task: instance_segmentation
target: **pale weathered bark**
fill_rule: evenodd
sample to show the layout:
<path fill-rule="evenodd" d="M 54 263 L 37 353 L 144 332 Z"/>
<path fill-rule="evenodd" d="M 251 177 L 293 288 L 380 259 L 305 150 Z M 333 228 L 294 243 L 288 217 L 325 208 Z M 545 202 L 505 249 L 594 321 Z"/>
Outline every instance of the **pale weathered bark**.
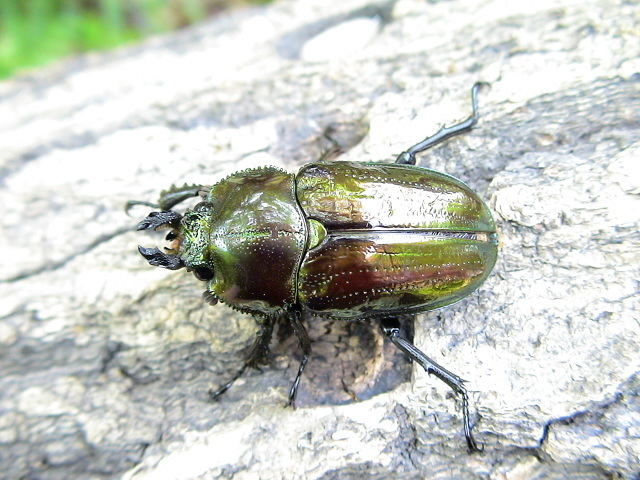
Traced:
<path fill-rule="evenodd" d="M 112 53 L 89 56 L 0 84 L 0 150 L 3 259 L 0 292 L 0 477 L 10 479 L 165 478 L 306 479 L 532 478 L 637 479 L 640 471 L 639 331 L 638 294 L 640 202 L 640 9 L 632 2 L 391 1 L 387 2 L 300 0 L 229 14 L 192 29 Z M 323 151 L 322 131 L 333 125 L 349 160 L 390 160 L 408 145 L 469 113 L 469 89 L 477 79 L 493 84 L 480 98 L 482 119 L 475 130 L 421 157 L 420 164 L 456 175 L 483 194 L 496 214 L 501 238 L 500 260 L 492 276 L 478 292 L 454 306 L 417 318 L 414 341 L 429 355 L 469 381 L 476 435 L 484 445 L 484 453 L 467 455 L 456 402 L 442 383 L 407 365 L 369 324 L 343 324 L 308 318 L 315 352 L 301 387 L 299 409 L 282 407 L 300 355 L 289 332 L 281 330 L 273 344 L 272 368 L 249 373 L 216 403 L 208 402 L 207 390 L 224 382 L 238 367 L 255 331 L 253 320 L 223 307 L 202 305 L 200 284 L 188 274 L 152 268 L 135 252 L 138 243 L 151 247 L 162 240 L 133 230 L 148 209 L 137 207 L 128 218 L 122 208 L 128 199 L 152 200 L 171 183 L 211 183 L 238 169 L 270 164 L 294 170 Z"/>

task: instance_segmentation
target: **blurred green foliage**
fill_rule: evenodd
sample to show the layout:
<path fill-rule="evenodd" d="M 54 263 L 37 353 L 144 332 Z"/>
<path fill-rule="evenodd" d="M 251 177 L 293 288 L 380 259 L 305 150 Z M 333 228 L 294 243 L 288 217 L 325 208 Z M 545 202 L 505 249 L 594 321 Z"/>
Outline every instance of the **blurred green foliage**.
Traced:
<path fill-rule="evenodd" d="M 244 4 L 268 3 L 264 0 L 0 0 L 0 78 L 7 77 L 19 70 L 43 65 L 60 58 L 85 51 L 110 48 L 139 39 L 151 34 L 169 31 L 194 23 L 227 8 Z"/>

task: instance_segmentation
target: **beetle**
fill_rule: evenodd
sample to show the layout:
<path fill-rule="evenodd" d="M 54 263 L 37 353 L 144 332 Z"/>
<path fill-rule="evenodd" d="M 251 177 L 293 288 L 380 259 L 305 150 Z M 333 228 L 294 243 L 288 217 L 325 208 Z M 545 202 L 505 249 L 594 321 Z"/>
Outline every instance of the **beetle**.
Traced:
<path fill-rule="evenodd" d="M 411 359 L 444 382 L 460 397 L 465 439 L 470 452 L 479 450 L 472 433 L 468 395 L 463 379 L 438 364 L 413 345 L 400 331 L 400 317 L 437 309 L 461 300 L 482 285 L 496 263 L 498 244 L 495 224 L 487 205 L 465 184 L 452 176 L 416 165 L 416 155 L 455 135 L 469 130 L 479 121 L 478 92 L 482 84 L 477 82 L 471 90 L 472 114 L 465 120 L 449 127 L 443 125 L 437 133 L 417 143 L 399 155 L 394 163 L 323 161 L 304 165 L 296 175 L 273 167 L 254 168 L 234 173 L 210 187 L 189 184 L 163 191 L 157 203 L 133 201 L 126 206 L 145 205 L 158 208 L 139 223 L 138 230 L 169 229 L 166 249 L 139 247 L 139 253 L 152 265 L 172 270 L 184 268 L 207 285 L 203 298 L 210 304 L 222 303 L 253 316 L 260 328 L 254 344 L 242 367 L 225 386 L 209 393 L 213 399 L 225 392 L 247 369 L 265 362 L 275 322 L 282 318 L 289 322 L 304 352 L 289 393 L 288 405 L 294 406 L 297 390 L 312 346 L 301 318 L 306 314 L 350 321 L 377 320 L 384 335 Z M 194 195 L 202 201 L 181 215 L 171 208 Z"/>

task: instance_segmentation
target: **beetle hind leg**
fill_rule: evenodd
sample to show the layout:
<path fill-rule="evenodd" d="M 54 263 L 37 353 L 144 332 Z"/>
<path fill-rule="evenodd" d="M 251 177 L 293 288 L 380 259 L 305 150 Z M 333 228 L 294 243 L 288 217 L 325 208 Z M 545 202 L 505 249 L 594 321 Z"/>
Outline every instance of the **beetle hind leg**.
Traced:
<path fill-rule="evenodd" d="M 473 85 L 471 92 L 472 100 L 472 114 L 465 120 L 449 127 L 443 125 L 437 133 L 424 139 L 420 142 L 414 145 L 398 156 L 395 163 L 400 164 L 416 165 L 416 154 L 424 151 L 442 142 L 451 137 L 462 133 L 471 129 L 476 124 L 479 119 L 478 100 L 477 95 L 481 87 L 488 84 L 485 82 L 478 82 Z"/>
<path fill-rule="evenodd" d="M 300 345 L 303 351 L 303 355 L 299 366 L 297 374 L 291 387 L 289 395 L 288 405 L 295 409 L 295 401 L 300 380 L 311 353 L 311 343 L 309 337 L 305 328 L 301 321 L 301 312 L 296 309 L 292 309 L 288 312 L 287 317 L 298 339 Z"/>
<path fill-rule="evenodd" d="M 213 389 L 209 390 L 210 399 L 215 400 L 229 389 L 245 372 L 248 366 L 259 370 L 259 365 L 267 364 L 267 355 L 269 351 L 269 344 L 272 337 L 275 320 L 268 318 L 261 322 L 261 328 L 257 335 L 256 339 L 243 365 L 227 383 L 215 390 Z"/>
<path fill-rule="evenodd" d="M 461 397 L 464 429 L 464 433 L 469 451 L 473 452 L 481 450 L 478 446 L 473 436 L 469 412 L 469 402 L 467 390 L 464 386 L 464 380 L 438 364 L 427 356 L 402 335 L 398 318 L 397 317 L 379 319 L 380 326 L 384 335 L 406 355 L 421 366 L 428 374 L 433 374 L 445 383 L 456 393 Z"/>

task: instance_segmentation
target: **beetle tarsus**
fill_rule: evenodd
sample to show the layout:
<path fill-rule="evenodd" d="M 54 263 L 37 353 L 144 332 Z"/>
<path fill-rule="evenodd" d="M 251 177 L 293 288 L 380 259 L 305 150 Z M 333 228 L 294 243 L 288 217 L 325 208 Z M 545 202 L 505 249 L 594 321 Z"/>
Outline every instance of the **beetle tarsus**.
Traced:
<path fill-rule="evenodd" d="M 303 355 L 299 366 L 297 374 L 290 390 L 289 397 L 288 406 L 295 408 L 295 401 L 300 380 L 310 355 L 311 349 L 311 343 L 309 337 L 305 328 L 301 321 L 301 312 L 296 309 L 291 309 L 288 314 L 287 317 L 298 339 L 300 345 L 303 351 Z"/>
<path fill-rule="evenodd" d="M 433 374 L 445 383 L 461 397 L 464 429 L 464 433 L 469 451 L 474 452 L 481 451 L 473 437 L 469 412 L 469 401 L 467 391 L 463 384 L 464 380 L 438 364 L 427 356 L 404 337 L 401 332 L 399 320 L 394 317 L 379 320 L 380 325 L 384 335 L 406 355 L 416 362 L 429 374 Z"/>
<path fill-rule="evenodd" d="M 485 82 L 478 82 L 473 85 L 471 92 L 472 100 L 472 114 L 465 120 L 449 127 L 443 125 L 437 133 L 426 138 L 420 142 L 414 145 L 398 156 L 395 163 L 400 164 L 416 165 L 416 154 L 424 151 L 442 142 L 451 137 L 469 130 L 476 124 L 479 119 L 478 98 L 478 92 L 483 85 L 489 85 Z"/>

